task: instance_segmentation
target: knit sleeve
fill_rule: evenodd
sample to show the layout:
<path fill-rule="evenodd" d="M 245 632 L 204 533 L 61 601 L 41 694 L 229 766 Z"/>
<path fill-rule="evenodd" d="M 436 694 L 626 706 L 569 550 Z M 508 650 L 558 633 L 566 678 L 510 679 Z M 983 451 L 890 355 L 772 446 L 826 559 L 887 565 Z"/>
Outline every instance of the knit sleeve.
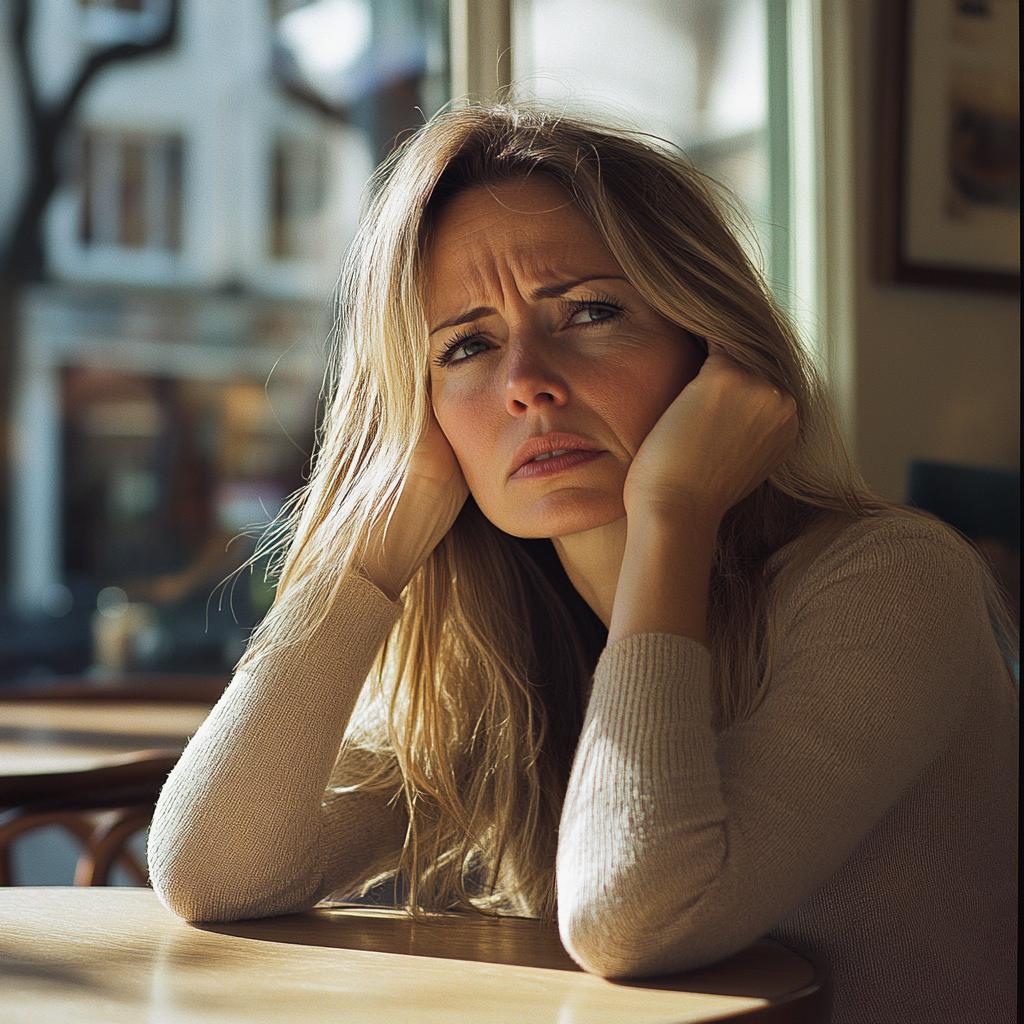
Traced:
<path fill-rule="evenodd" d="M 977 568 L 937 526 L 907 517 L 854 527 L 820 554 L 786 596 L 779 618 L 770 693 L 754 715 L 722 736 L 712 729 L 711 660 L 708 650 L 684 637 L 656 634 L 629 637 L 605 651 L 598 668 L 562 816 L 557 866 L 560 931 L 565 945 L 584 968 L 612 977 L 692 969 L 736 952 L 792 914 L 837 870 L 926 765 L 950 744 L 970 698 L 976 674 L 999 664 Z"/>
<path fill-rule="evenodd" d="M 400 810 L 389 807 L 384 797 L 356 792 L 339 795 L 327 792 L 345 730 L 370 667 L 401 610 L 368 582 L 353 576 L 346 582 L 326 622 L 308 642 L 253 661 L 239 672 L 187 747 L 160 794 L 150 831 L 149 856 L 152 883 L 161 900 L 176 914 L 190 920 L 219 921 L 280 914 L 306 909 L 329 893 L 358 878 L 374 863 L 401 847 L 405 829 Z"/>

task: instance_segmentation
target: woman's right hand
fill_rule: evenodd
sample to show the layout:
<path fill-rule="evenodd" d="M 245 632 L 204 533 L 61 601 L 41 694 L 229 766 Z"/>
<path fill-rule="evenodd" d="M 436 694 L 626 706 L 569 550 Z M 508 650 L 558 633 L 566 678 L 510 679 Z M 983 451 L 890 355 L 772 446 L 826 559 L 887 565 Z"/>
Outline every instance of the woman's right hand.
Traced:
<path fill-rule="evenodd" d="M 362 568 L 367 577 L 390 599 L 395 600 L 453 524 L 468 497 L 469 491 L 455 455 L 431 408 L 425 429 L 415 449 L 397 505 L 389 524 L 380 523 L 372 533 Z"/>

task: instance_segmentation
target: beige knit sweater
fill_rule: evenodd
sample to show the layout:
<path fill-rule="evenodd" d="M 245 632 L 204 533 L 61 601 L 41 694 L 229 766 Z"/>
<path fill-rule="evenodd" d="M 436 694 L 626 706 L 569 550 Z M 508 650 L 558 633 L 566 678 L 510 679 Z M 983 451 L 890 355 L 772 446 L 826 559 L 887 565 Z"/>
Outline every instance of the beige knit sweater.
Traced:
<path fill-rule="evenodd" d="M 938 526 L 897 514 L 847 527 L 801 574 L 781 606 L 780 637 L 769 696 L 751 719 L 719 736 L 711 727 L 710 654 L 694 640 L 659 633 L 629 637 L 605 651 L 600 661 L 562 815 L 557 866 L 560 930 L 566 947 L 584 967 L 612 976 L 685 970 L 722 958 L 765 934 L 821 956 L 834 978 L 833 1024 L 1015 1021 L 1017 692 L 994 644 L 975 567 Z M 401 847 L 406 820 L 376 797 L 350 793 L 326 795 L 342 737 L 369 666 L 401 610 L 369 584 L 353 578 L 315 642 L 241 671 L 184 753 L 161 795 L 150 834 L 150 867 L 155 888 L 169 909 L 190 920 L 223 920 L 304 910 L 353 879 L 381 855 Z"/>

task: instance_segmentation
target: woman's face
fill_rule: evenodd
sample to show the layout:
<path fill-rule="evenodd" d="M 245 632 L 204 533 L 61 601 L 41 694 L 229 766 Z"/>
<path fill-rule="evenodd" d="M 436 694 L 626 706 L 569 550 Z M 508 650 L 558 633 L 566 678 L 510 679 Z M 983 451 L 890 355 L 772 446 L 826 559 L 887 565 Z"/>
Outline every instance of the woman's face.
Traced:
<path fill-rule="evenodd" d="M 654 424 L 699 369 L 704 355 L 689 333 L 661 317 L 627 281 L 620 266 L 566 192 L 551 179 L 543 177 L 462 193 L 441 212 L 426 256 L 424 293 L 431 345 L 431 390 L 434 412 L 457 457 L 469 487 L 484 516 L 501 529 L 519 537 L 561 537 L 606 525 L 624 516 L 623 487 L 631 461 Z"/>

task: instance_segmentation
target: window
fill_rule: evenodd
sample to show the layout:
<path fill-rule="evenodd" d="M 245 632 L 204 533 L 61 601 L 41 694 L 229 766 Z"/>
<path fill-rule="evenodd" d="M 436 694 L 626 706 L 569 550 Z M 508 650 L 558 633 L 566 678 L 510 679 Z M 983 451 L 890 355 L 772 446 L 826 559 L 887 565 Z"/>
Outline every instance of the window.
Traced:
<path fill-rule="evenodd" d="M 342 249 L 355 228 L 358 198 L 376 161 L 448 99 L 448 7 L 444 0 L 184 0 L 74 0 L 49 6 L 60 15 L 36 25 L 38 63 L 61 68 L 71 39 L 84 51 L 157 37 L 177 6 L 180 30 L 160 59 L 113 63 L 88 101 L 87 128 L 79 135 L 77 178 L 54 199 L 44 228 L 49 280 L 25 290 L 19 321 L 21 351 L 32 354 L 15 368 L 11 424 L 17 443 L 11 472 L 9 609 L 0 608 L 0 683 L 84 672 L 228 672 L 274 595 L 260 562 L 252 572 L 234 572 L 254 555 L 255 538 L 304 479 L 315 432 L 323 363 L 319 345 L 330 326 L 325 304 L 336 279 Z"/>
<path fill-rule="evenodd" d="M 273 150 L 272 187 L 271 249 L 274 259 L 287 259 L 314 254 L 326 192 L 327 168 L 327 153 L 323 138 L 300 139 L 280 137 Z"/>
<path fill-rule="evenodd" d="M 513 77 L 519 90 L 548 104 L 594 112 L 676 144 L 700 167 L 733 191 L 754 223 L 757 247 L 771 261 L 770 162 L 766 0 L 693 0 L 683 4 L 670 0 L 639 0 L 625 5 L 612 0 L 593 0 L 582 20 L 577 0 L 513 0 Z"/>
<path fill-rule="evenodd" d="M 141 135 L 89 130 L 85 135 L 83 145 L 80 238 L 85 245 L 113 245 L 138 249 L 178 250 L 181 245 L 182 145 L 180 137 L 173 135 Z"/>
<path fill-rule="evenodd" d="M 823 0 L 590 0 L 584 7 L 576 0 L 452 0 L 452 79 L 455 96 L 493 97 L 499 87 L 512 83 L 514 96 L 532 97 L 561 109 L 578 109 L 658 136 L 679 145 L 696 164 L 727 186 L 737 196 L 754 229 L 751 247 L 781 305 L 792 315 L 807 345 L 824 355 L 829 337 L 846 332 L 838 313 L 844 301 L 837 292 L 825 303 L 822 163 L 828 126 L 820 124 L 822 21 L 829 21 L 833 45 L 841 45 L 842 32 Z M 843 174 L 846 165 L 829 155 L 831 172 Z"/>

